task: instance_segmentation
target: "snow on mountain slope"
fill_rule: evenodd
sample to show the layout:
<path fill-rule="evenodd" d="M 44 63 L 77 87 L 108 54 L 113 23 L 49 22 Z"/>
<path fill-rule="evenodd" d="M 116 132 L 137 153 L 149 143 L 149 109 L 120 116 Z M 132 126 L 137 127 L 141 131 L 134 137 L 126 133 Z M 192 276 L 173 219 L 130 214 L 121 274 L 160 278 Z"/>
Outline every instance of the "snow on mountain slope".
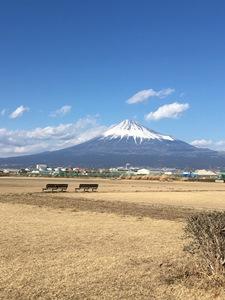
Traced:
<path fill-rule="evenodd" d="M 126 120 L 111 127 L 101 135 L 82 143 L 64 149 L 36 154 L 17 157 L 5 158 L 0 158 L 0 166 L 6 168 L 12 167 L 16 168 L 33 166 L 40 163 L 48 164 L 50 166 L 75 166 L 95 168 L 107 168 L 121 166 L 129 162 L 132 166 L 161 168 L 165 167 L 174 168 L 196 168 L 200 169 L 204 168 L 225 168 L 225 155 L 221 153 L 207 149 L 197 148 L 187 143 L 167 135 L 160 134 L 145 127 L 133 121 Z"/>
<path fill-rule="evenodd" d="M 122 139 L 127 138 L 125 139 L 133 138 L 135 142 L 136 143 L 140 143 L 140 144 L 145 140 L 156 140 L 163 141 L 163 140 L 170 141 L 175 141 L 175 139 L 170 136 L 166 135 L 163 135 L 149 129 L 141 125 L 134 121 L 126 120 L 125 120 L 120 123 L 111 127 L 102 134 L 102 138 L 100 139 Z"/>

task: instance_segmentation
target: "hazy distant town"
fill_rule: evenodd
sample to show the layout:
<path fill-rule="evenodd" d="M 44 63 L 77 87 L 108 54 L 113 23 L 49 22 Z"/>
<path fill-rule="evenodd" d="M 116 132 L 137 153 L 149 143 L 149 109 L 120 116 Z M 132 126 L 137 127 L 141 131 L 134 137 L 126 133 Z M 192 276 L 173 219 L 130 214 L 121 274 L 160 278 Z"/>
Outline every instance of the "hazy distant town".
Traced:
<path fill-rule="evenodd" d="M 144 168 L 132 167 L 129 163 L 124 166 L 119 167 L 115 168 L 91 168 L 69 167 L 50 167 L 46 164 L 38 164 L 35 166 L 27 168 L 14 169 L 10 168 L 0 169 L 0 176 L 15 176 L 42 177 L 95 177 L 108 178 L 131 179 L 156 180 L 160 180 L 164 181 L 169 180 L 196 180 L 224 182 L 225 180 L 225 171 L 221 170 L 209 170 L 203 169 L 191 170 L 187 170 L 168 168 Z"/>

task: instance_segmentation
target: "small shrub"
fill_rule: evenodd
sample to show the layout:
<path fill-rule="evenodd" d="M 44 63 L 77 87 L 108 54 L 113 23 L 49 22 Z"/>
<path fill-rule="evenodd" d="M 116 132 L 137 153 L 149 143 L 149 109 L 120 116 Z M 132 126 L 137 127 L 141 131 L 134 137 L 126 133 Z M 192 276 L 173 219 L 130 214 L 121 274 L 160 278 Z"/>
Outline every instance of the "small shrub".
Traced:
<path fill-rule="evenodd" d="M 209 274 L 214 275 L 225 274 L 225 212 L 210 212 L 208 213 L 199 213 L 195 215 L 190 216 L 187 220 L 187 224 L 185 228 L 185 235 L 189 240 L 190 244 L 185 247 L 185 250 L 192 254 L 196 255 L 200 260 L 200 264 L 202 268 Z"/>

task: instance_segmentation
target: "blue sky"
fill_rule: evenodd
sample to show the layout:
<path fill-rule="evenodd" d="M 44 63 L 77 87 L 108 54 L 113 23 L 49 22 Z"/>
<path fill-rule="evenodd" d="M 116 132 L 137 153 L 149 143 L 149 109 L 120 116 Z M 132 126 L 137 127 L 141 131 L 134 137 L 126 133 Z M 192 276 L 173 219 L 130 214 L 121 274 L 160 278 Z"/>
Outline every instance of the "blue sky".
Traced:
<path fill-rule="evenodd" d="M 0 143 L 1 149 L 0 156 L 17 155 L 62 147 L 84 140 L 112 124 L 128 118 L 137 120 L 141 123 L 159 132 L 170 134 L 180 139 L 190 142 L 195 141 L 196 145 L 208 146 L 212 148 L 225 149 L 225 126 L 223 121 L 225 109 L 225 2 L 221 0 L 214 1 L 192 0 L 139 0 L 113 0 L 86 0 L 74 1 L 42 0 L 37 1 L 25 0 L 0 1 Z M 136 93 L 137 103 L 127 103 Z"/>

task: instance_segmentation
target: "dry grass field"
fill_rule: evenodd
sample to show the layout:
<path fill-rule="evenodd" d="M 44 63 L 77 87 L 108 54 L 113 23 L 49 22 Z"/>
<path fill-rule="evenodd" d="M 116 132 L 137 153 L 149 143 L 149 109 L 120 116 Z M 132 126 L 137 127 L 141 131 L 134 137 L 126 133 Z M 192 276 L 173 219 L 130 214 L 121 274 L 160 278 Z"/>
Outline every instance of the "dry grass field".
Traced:
<path fill-rule="evenodd" d="M 90 180 L 28 178 L 0 178 L 0 299 L 172 299 L 225 299 L 225 289 L 206 278 L 202 278 L 194 266 L 194 261 L 182 250 L 185 242 L 182 238 L 185 218 L 198 210 L 225 209 L 225 185 L 216 183 L 161 182 L 91 179 L 100 185 L 98 193 L 74 193 L 74 189 L 81 182 L 86 182 Z M 41 189 L 47 182 L 62 182 L 69 183 L 69 193 L 41 193 Z"/>

